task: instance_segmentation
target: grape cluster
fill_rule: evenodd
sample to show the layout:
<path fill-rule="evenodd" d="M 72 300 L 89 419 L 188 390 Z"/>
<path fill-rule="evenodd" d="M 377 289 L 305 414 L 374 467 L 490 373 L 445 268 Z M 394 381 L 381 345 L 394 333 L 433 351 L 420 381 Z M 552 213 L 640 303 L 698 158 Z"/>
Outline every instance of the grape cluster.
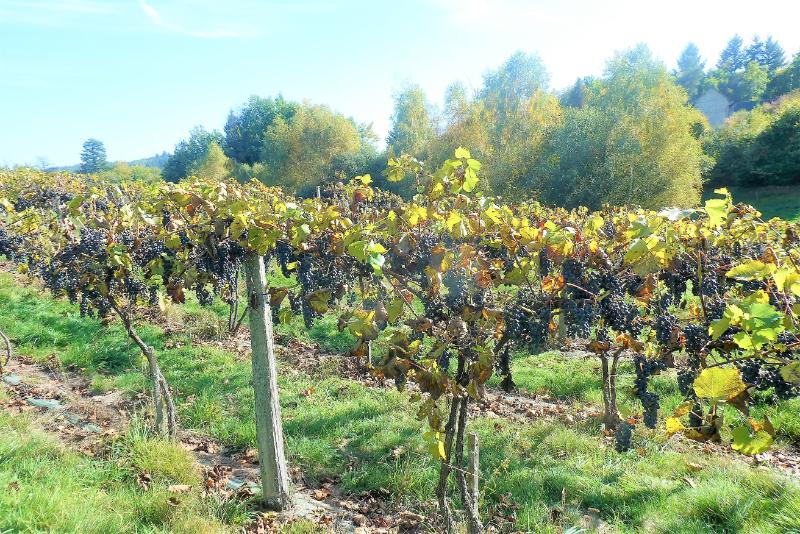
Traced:
<path fill-rule="evenodd" d="M 676 317 L 673 314 L 667 313 L 657 315 L 655 322 L 655 331 L 656 339 L 662 346 L 670 346 L 673 333 L 676 327 L 677 321 Z"/>
<path fill-rule="evenodd" d="M 743 381 L 761 391 L 771 390 L 774 398 L 784 400 L 798 395 L 797 387 L 786 381 L 780 373 L 781 365 L 771 365 L 761 359 L 747 359 L 738 361 L 735 364 L 740 371 Z"/>
<path fill-rule="evenodd" d="M 58 208 L 72 200 L 74 195 L 66 191 L 48 187 L 33 187 L 16 198 L 13 204 L 16 211 L 23 211 L 30 208 L 41 209 L 51 209 Z"/>
<path fill-rule="evenodd" d="M 562 303 L 562 309 L 566 323 L 568 335 L 575 338 L 588 339 L 591 335 L 591 330 L 597 319 L 596 307 L 592 301 L 587 299 L 579 301 L 568 299 Z"/>
<path fill-rule="evenodd" d="M 540 300 L 533 297 L 526 291 L 521 291 L 517 299 L 509 304 L 504 310 L 505 334 L 511 340 L 522 346 L 534 348 L 544 346 L 547 340 L 549 325 L 551 318 L 551 310 Z"/>
<path fill-rule="evenodd" d="M 703 325 L 697 324 L 688 324 L 683 327 L 684 346 L 687 352 L 694 354 L 699 354 L 710 340 L 710 337 L 707 330 Z"/>
<path fill-rule="evenodd" d="M 511 365 L 510 350 L 509 346 L 507 344 L 501 352 L 497 364 L 498 375 L 502 377 L 501 388 L 506 392 L 512 392 L 516 386 L 513 380 Z"/>
<path fill-rule="evenodd" d="M 641 324 L 638 320 L 639 316 L 639 310 L 635 304 L 626 302 L 621 296 L 612 294 L 605 298 L 601 302 L 601 313 L 607 324 L 615 330 L 619 332 L 626 332 L 636 336 L 641 332 Z"/>
<path fill-rule="evenodd" d="M 372 279 L 372 267 L 364 263 L 357 262 L 348 256 L 335 254 L 325 242 L 326 236 L 322 236 L 315 241 L 307 252 L 287 254 L 285 248 L 276 249 L 279 265 L 291 258 L 296 264 L 296 275 L 300 288 L 300 307 L 306 326 L 310 327 L 321 315 L 313 309 L 309 301 L 309 295 L 320 290 L 331 290 L 331 298 L 335 301 L 346 295 L 359 277 Z"/>
<path fill-rule="evenodd" d="M 687 360 L 686 366 L 680 369 L 677 374 L 677 385 L 682 395 L 687 396 L 694 396 L 693 383 L 700 371 L 702 363 L 700 357 L 695 354 L 689 354 Z"/>
<path fill-rule="evenodd" d="M 634 386 L 635 393 L 641 402 L 643 407 L 644 424 L 649 428 L 655 428 L 657 423 L 657 415 L 659 407 L 659 395 L 648 391 L 649 380 L 651 376 L 667 368 L 661 360 L 648 359 L 638 354 L 634 356 L 635 379 Z"/>
<path fill-rule="evenodd" d="M 633 426 L 626 421 L 622 421 L 618 426 L 615 432 L 615 450 L 620 453 L 626 452 L 631 449 Z"/>
<path fill-rule="evenodd" d="M 397 247 L 392 248 L 388 259 L 394 271 L 399 274 L 419 283 L 423 287 L 427 288 L 428 284 L 427 276 L 425 272 L 425 268 L 430 266 L 434 248 L 440 243 L 440 237 L 431 232 L 424 232 L 412 237 L 408 238 L 410 242 L 407 246 L 409 250 L 407 252 Z"/>
<path fill-rule="evenodd" d="M 215 243 L 210 241 L 205 247 L 193 247 L 194 259 L 199 275 L 194 287 L 199 302 L 203 305 L 209 305 L 213 303 L 214 295 L 220 296 L 224 302 L 230 304 L 238 298 L 238 287 L 239 275 L 245 256 L 245 249 L 236 241 L 227 239 Z M 211 284 L 211 292 L 205 285 Z M 151 252 L 156 253 L 157 248 Z"/>
<path fill-rule="evenodd" d="M 444 275 L 442 282 L 447 291 L 444 297 L 446 306 L 454 313 L 460 313 L 467 304 L 469 300 L 467 281 L 467 275 L 463 269 L 449 269 Z"/>
<path fill-rule="evenodd" d="M 24 242 L 21 237 L 7 232 L 4 228 L 0 228 L 0 256 L 4 256 L 11 261 L 22 261 L 25 257 L 23 252 Z"/>

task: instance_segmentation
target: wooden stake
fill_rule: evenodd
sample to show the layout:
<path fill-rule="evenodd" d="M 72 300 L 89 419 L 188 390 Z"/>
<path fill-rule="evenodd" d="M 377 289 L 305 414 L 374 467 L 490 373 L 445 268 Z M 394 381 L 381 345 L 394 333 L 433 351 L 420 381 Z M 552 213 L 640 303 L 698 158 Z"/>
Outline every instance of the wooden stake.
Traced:
<path fill-rule="evenodd" d="M 468 454 L 468 466 L 467 479 L 474 508 L 477 510 L 479 502 L 479 481 L 480 477 L 479 456 L 479 439 L 476 432 L 470 432 L 467 437 Z"/>
<path fill-rule="evenodd" d="M 271 311 L 266 297 L 267 281 L 263 259 L 259 254 L 249 253 L 246 259 L 245 265 L 251 335 L 252 362 L 255 399 L 256 426 L 263 497 L 267 506 L 277 510 L 284 510 L 290 503 L 289 477 L 284 451 L 284 444 L 277 381 L 276 361 L 273 338 Z"/>

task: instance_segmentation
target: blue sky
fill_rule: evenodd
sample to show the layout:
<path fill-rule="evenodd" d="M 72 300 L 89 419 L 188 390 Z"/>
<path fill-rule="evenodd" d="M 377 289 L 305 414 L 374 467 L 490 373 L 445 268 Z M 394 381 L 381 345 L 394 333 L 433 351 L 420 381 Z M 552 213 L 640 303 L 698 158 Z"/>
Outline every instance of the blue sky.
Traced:
<path fill-rule="evenodd" d="M 382 137 L 389 127 L 393 93 L 409 81 L 421 84 L 432 101 L 440 102 L 446 86 L 456 79 L 478 89 L 482 74 L 519 49 L 538 53 L 546 63 L 555 88 L 568 86 L 577 76 L 602 73 L 604 62 L 613 52 L 644 42 L 671 67 L 687 41 L 695 41 L 711 65 L 731 34 L 774 36 L 790 55 L 800 49 L 800 0 L 724 1 L 471 0 L 341 1 L 311 0 L 0 0 L 0 164 L 37 163 L 41 157 L 54 166 L 78 162 L 82 141 L 91 136 L 104 140 L 110 160 L 136 159 L 169 149 L 195 125 L 221 129 L 230 108 L 240 105 L 250 94 L 271 95 L 282 93 L 286 98 L 324 103 L 361 122 L 371 122 Z"/>

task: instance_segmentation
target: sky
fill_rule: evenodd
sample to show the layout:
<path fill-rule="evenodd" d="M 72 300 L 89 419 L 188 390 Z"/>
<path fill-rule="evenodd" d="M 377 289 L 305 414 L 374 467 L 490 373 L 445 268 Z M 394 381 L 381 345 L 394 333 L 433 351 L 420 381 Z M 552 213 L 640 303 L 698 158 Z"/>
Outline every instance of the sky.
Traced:
<path fill-rule="evenodd" d="M 196 125 L 221 130 L 230 110 L 242 105 L 250 95 L 277 95 L 324 104 L 360 122 L 371 123 L 381 138 L 389 131 L 393 94 L 409 83 L 419 83 L 433 103 L 441 102 L 446 86 L 457 79 L 478 90 L 484 73 L 498 66 L 516 50 L 539 54 L 549 70 L 553 90 L 570 86 L 578 76 L 601 75 L 606 60 L 615 52 L 643 42 L 671 68 L 689 40 L 696 43 L 711 66 L 729 38 L 737 32 L 745 38 L 772 35 L 787 50 L 787 59 L 800 49 L 800 0 L 723 1 L 579 0 L 224 0 L 0 0 L 0 164 L 68 165 L 78 162 L 83 140 L 94 136 L 105 143 L 109 160 L 132 160 L 171 150 Z"/>

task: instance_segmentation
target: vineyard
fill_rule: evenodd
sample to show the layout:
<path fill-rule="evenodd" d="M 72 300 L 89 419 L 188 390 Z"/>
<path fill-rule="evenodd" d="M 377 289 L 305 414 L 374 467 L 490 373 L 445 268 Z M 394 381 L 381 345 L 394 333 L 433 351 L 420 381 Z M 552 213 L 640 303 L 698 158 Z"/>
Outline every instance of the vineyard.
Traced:
<path fill-rule="evenodd" d="M 10 358 L 13 344 L 33 346 L 19 325 L 47 304 L 78 312 L 94 337 L 123 338 L 138 351 L 144 375 L 129 381 L 148 385 L 148 432 L 167 442 L 178 438 L 186 422 L 235 447 L 258 446 L 262 504 L 273 510 L 290 509 L 293 501 L 293 465 L 346 480 L 345 489 L 365 491 L 409 486 L 418 506 L 399 496 L 394 501 L 429 516 L 423 529 L 447 532 L 566 531 L 590 508 L 600 531 L 705 532 L 791 532 L 800 525 L 800 488 L 769 466 L 769 479 L 755 479 L 775 450 L 793 459 L 800 429 L 794 418 L 800 393 L 800 226 L 777 218 L 765 222 L 753 207 L 736 203 L 724 188 L 697 209 L 646 210 L 633 207 L 564 210 L 531 202 L 510 204 L 483 194 L 480 163 L 461 147 L 434 172 L 406 154 L 389 160 L 385 180 L 415 184 L 417 194 L 409 201 L 374 187 L 368 174 L 319 191 L 315 198 L 297 198 L 253 180 L 245 183 L 194 177 L 175 183 L 106 183 L 96 177 L 21 170 L 0 171 L 0 256 L 5 258 L 0 319 Z M 201 371 L 178 358 L 154 332 L 177 311 L 221 320 L 220 342 L 247 338 L 251 369 L 236 360 Z M 678 487 L 695 491 L 691 476 L 704 468 L 678 455 L 686 451 L 703 451 L 709 492 L 696 513 L 648 527 L 642 502 L 687 510 L 677 486 L 659 487 L 658 471 L 674 474 Z M 360 453 L 344 463 L 314 441 L 326 439 L 300 406 L 316 395 L 330 404 L 332 424 L 324 428 L 337 440 L 357 441 Z M 559 385 L 584 406 L 581 418 L 561 414 L 557 432 L 547 426 L 545 411 L 559 412 L 558 405 L 535 400 L 545 390 L 557 401 Z M 301 338 L 307 374 L 299 378 L 279 357 Z M 225 392 L 232 409 L 203 419 L 198 400 Z M 345 401 L 349 410 L 380 413 L 378 424 L 362 424 L 334 412 Z M 330 368 L 307 343 L 315 331 L 330 352 L 342 352 Z M 572 474 L 543 475 L 554 458 L 567 459 Z M 186 334 L 184 351 L 199 362 L 206 348 L 193 351 L 194 336 Z M 43 291 L 27 288 L 23 299 L 11 280 L 33 280 Z M 371 487 L 361 464 L 373 462 L 380 483 Z"/>

